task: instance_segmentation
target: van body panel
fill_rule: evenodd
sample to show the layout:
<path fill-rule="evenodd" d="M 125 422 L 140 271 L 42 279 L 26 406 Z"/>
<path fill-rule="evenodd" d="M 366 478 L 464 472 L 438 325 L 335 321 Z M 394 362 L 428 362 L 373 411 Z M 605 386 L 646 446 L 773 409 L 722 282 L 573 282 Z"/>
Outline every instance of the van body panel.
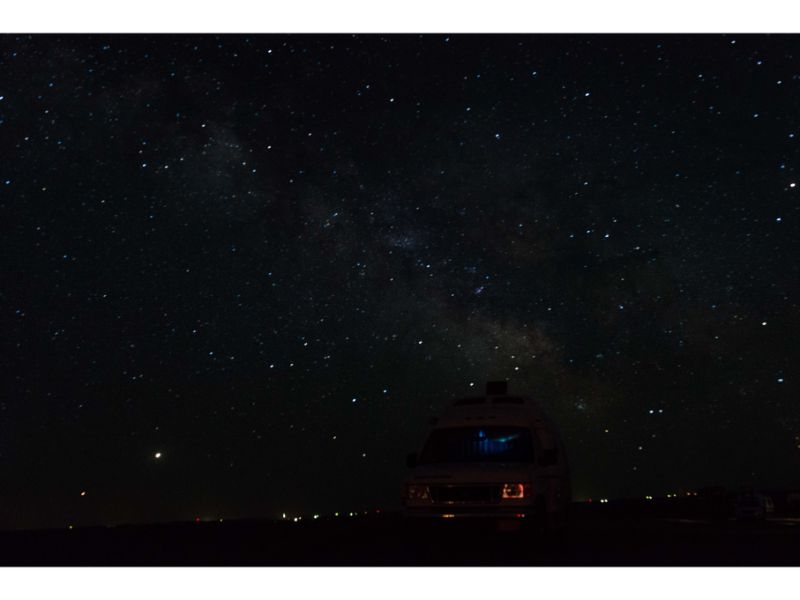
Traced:
<path fill-rule="evenodd" d="M 493 519 L 535 517 L 548 518 L 556 524 L 564 522 L 571 499 L 571 487 L 566 452 L 559 432 L 534 400 L 528 397 L 497 395 L 456 400 L 434 424 L 419 454 L 419 461 L 409 472 L 404 484 L 403 503 L 406 515 L 411 517 L 450 518 L 489 518 Z"/>

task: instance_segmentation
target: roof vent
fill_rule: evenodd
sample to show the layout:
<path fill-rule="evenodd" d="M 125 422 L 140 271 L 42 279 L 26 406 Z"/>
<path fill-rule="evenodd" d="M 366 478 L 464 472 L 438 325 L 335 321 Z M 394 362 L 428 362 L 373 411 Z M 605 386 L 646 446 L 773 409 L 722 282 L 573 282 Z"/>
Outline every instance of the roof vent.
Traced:
<path fill-rule="evenodd" d="M 491 381 L 486 383 L 486 396 L 501 396 L 507 394 L 508 385 L 506 381 Z"/>

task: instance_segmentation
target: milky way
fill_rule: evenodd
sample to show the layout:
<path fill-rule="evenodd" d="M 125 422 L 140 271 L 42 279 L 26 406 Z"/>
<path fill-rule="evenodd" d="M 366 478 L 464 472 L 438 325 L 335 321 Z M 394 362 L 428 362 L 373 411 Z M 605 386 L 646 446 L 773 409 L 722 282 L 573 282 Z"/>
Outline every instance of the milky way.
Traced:
<path fill-rule="evenodd" d="M 251 516 L 398 506 L 404 455 L 421 444 L 429 419 L 456 397 L 477 392 L 488 379 L 508 378 L 512 390 L 537 396 L 564 432 L 578 497 L 657 494 L 709 485 L 799 486 L 800 414 L 797 408 L 798 318 L 800 39 L 796 36 L 310 36 L 131 36 L 5 36 L 0 39 L 0 213 L 2 225 L 0 460 L 4 474 L 0 522 L 5 527 Z"/>

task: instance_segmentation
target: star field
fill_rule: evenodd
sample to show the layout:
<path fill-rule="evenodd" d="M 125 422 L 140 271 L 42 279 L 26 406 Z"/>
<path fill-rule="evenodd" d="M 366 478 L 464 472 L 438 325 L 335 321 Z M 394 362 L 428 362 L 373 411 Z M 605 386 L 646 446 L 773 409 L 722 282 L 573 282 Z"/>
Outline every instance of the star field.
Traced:
<path fill-rule="evenodd" d="M 508 378 L 511 390 L 537 396 L 562 430 L 571 462 L 575 497 L 659 494 L 708 485 L 800 486 L 800 426 L 797 393 L 800 220 L 800 44 L 796 36 L 730 35 L 501 35 L 147 35 L 103 36 L 0 36 L 0 213 L 2 232 L 0 459 L 5 475 L 0 527 L 323 513 L 398 506 L 405 454 L 420 445 L 430 419 L 454 398 L 480 390 L 487 379 Z"/>

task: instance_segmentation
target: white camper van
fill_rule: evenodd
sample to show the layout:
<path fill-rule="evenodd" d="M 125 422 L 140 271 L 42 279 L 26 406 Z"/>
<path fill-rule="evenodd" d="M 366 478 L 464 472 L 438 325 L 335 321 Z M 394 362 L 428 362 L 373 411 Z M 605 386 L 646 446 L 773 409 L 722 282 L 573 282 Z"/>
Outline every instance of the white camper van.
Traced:
<path fill-rule="evenodd" d="M 410 471 L 405 481 L 403 502 L 406 515 L 411 517 L 521 519 L 555 528 L 563 527 L 571 500 L 571 488 L 568 464 L 562 441 L 556 429 L 532 398 L 508 395 L 506 382 L 488 382 L 485 395 L 457 400 L 435 423 L 421 451 L 409 455 L 407 461 Z"/>

